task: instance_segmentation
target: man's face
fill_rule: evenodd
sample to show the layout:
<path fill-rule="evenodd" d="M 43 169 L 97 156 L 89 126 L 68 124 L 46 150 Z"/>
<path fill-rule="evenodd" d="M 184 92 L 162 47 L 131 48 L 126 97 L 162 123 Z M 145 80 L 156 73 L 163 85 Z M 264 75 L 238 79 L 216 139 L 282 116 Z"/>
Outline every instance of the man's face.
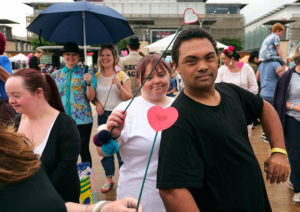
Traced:
<path fill-rule="evenodd" d="M 215 50 L 211 42 L 206 38 L 194 38 L 189 40 L 182 42 L 179 48 L 178 54 L 178 65 L 175 65 L 176 68 L 181 75 L 184 82 L 185 88 L 192 90 L 208 90 L 215 87 L 213 87 L 215 79 L 216 79 L 218 66 L 217 57 Z"/>

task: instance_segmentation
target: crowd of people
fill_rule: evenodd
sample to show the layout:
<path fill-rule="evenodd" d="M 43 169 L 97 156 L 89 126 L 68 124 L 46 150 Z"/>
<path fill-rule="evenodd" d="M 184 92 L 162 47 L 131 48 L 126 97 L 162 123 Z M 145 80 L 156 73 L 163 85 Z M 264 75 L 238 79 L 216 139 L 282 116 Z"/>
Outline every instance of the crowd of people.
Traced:
<path fill-rule="evenodd" d="M 184 29 L 177 37 L 172 48 L 172 61 L 169 63 L 156 54 L 141 56 L 138 52 L 140 45 L 137 36 L 131 36 L 128 45 L 129 55 L 120 59 L 117 51 L 113 45 L 102 45 L 98 54 L 97 73 L 90 69 L 79 66 L 80 58 L 80 50 L 75 42 L 66 42 L 63 47 L 62 54 L 65 66 L 51 74 L 41 72 L 39 60 L 43 53 L 38 49 L 29 61 L 30 68 L 18 70 L 14 74 L 5 64 L 6 56 L 0 56 L 0 88 L 1 96 L 0 112 L 0 170 L 0 211 L 17 211 L 22 209 L 26 211 L 112 211 L 135 211 L 145 171 L 155 132 L 147 121 L 147 112 L 152 106 L 175 107 L 179 114 L 177 121 L 170 128 L 158 133 L 145 183 L 139 211 L 151 212 L 160 211 L 272 211 L 261 170 L 249 140 L 253 123 L 259 119 L 264 131 L 263 138 L 270 144 L 271 154 L 264 164 L 264 170 L 270 183 L 280 183 L 289 180 L 289 186 L 295 191 L 292 199 L 295 204 L 300 204 L 300 174 L 298 157 L 300 149 L 298 143 L 300 115 L 300 99 L 298 90 L 300 77 L 300 45 L 288 58 L 295 63 L 285 71 L 287 63 L 283 61 L 279 38 L 285 29 L 282 25 L 277 23 L 272 27 L 272 32 L 264 41 L 260 50 L 251 53 L 248 63 L 240 62 L 240 57 L 234 47 L 230 46 L 223 50 L 220 57 L 223 65 L 218 64 L 218 50 L 214 38 L 206 31 L 200 28 Z M 95 106 L 97 117 L 97 125 L 111 132 L 111 137 L 118 142 L 119 150 L 116 154 L 119 165 L 119 176 L 117 188 L 117 200 L 112 202 L 101 201 L 93 205 L 79 205 L 80 185 L 77 167 L 78 158 L 94 167 L 90 152 L 90 144 L 93 121 L 91 103 Z M 100 147 L 95 147 L 100 156 L 106 179 L 100 191 L 104 193 L 109 192 L 115 184 L 113 177 L 115 173 L 114 155 L 105 155 Z M 176 86 L 174 77 L 177 73 L 184 83 L 184 89 L 175 96 Z M 0 55 L 4 54 L 5 48 L 0 48 Z M 0 35 L 0 44 L 6 40 Z M 151 72 L 157 62 L 156 68 Z"/>

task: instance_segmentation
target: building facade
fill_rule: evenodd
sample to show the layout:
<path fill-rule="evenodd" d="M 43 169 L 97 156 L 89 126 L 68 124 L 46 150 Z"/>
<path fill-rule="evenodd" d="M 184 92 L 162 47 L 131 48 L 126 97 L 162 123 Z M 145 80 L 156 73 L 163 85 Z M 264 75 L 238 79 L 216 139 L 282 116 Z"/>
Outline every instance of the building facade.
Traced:
<path fill-rule="evenodd" d="M 187 27 L 198 27 L 200 26 L 210 31 L 217 40 L 225 37 L 243 39 L 244 31 L 243 29 L 244 21 L 243 15 L 240 14 L 240 9 L 244 7 L 246 4 L 236 3 L 206 3 L 206 0 L 126 0 L 93 0 L 92 3 L 103 5 L 113 8 L 129 20 L 129 22 L 134 32 L 139 38 L 142 41 L 150 43 L 172 34 L 176 32 L 183 22 L 183 13 L 186 8 L 193 8 L 194 10 L 200 17 L 199 22 Z M 26 17 L 28 26 L 40 12 L 42 10 L 54 3 L 44 1 L 43 3 L 32 2 L 26 4 L 34 8 L 34 12 L 33 16 Z M 38 36 L 28 31 L 28 38 L 32 39 Z"/>
<path fill-rule="evenodd" d="M 215 39 L 219 40 L 225 37 L 243 39 L 244 30 L 243 32 L 244 19 L 239 10 L 244 7 L 246 4 L 236 3 L 206 3 L 206 0 L 154 0 L 150 1 L 136 0 L 103 0 L 103 1 L 95 3 L 111 7 L 128 19 L 135 33 L 139 38 L 140 40 L 147 41 L 151 43 L 166 36 L 170 35 L 176 32 L 183 22 L 183 14 L 186 8 L 193 8 L 195 12 L 199 15 L 199 22 L 187 27 L 198 27 L 200 26 L 211 32 Z"/>
<path fill-rule="evenodd" d="M 0 30 L 4 35 L 6 38 L 7 42 L 6 46 L 6 50 L 5 52 L 8 57 L 14 56 L 19 53 L 23 53 L 26 54 L 31 52 L 32 51 L 32 47 L 26 37 L 23 37 L 15 36 L 12 34 L 12 30 L 10 26 L 4 25 L 0 25 Z"/>
<path fill-rule="evenodd" d="M 300 1 L 296 1 L 293 3 L 285 4 L 270 12 L 261 17 L 258 18 L 245 25 L 245 29 L 244 50 L 254 50 L 259 49 L 265 37 L 271 33 L 271 28 L 273 24 L 278 22 L 282 24 L 286 27 L 286 31 L 281 38 L 281 45 L 284 52 L 285 57 L 292 52 L 295 47 L 300 44 L 299 40 L 300 36 Z"/>

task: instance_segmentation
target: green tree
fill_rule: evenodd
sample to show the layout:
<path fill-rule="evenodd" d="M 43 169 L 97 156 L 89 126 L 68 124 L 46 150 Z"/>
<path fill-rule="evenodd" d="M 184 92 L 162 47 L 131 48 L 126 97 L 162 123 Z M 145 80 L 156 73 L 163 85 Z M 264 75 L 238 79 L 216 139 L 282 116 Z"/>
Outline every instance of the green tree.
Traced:
<path fill-rule="evenodd" d="M 117 48 L 119 53 L 123 50 L 127 50 L 128 53 L 129 51 L 127 47 L 127 46 L 129 42 L 129 38 L 130 40 L 129 36 L 128 38 L 123 39 L 117 43 Z"/>
<path fill-rule="evenodd" d="M 238 38 L 233 38 L 225 37 L 221 39 L 220 42 L 228 46 L 232 46 L 238 51 L 242 50 L 243 48 L 241 42 L 242 41 Z"/>
<path fill-rule="evenodd" d="M 35 49 L 40 46 L 53 46 L 62 45 L 60 44 L 55 42 L 51 42 L 44 40 L 46 39 L 40 38 L 42 39 L 36 38 L 32 40 L 31 41 L 30 43 L 32 47 L 33 45 L 33 49 Z"/>

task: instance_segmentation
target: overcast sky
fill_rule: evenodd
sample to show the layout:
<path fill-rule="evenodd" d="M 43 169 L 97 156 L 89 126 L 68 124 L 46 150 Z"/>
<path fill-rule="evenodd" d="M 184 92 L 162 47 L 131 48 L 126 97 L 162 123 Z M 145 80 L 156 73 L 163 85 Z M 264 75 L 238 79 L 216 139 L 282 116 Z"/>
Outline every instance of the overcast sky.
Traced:
<path fill-rule="evenodd" d="M 33 13 L 33 9 L 25 4 L 22 4 L 22 2 L 41 2 L 45 1 L 46 2 L 62 2 L 73 1 L 71 0 L 5 0 L 1 5 L 0 19 L 9 19 L 21 24 L 9 25 L 13 27 L 13 34 L 19 36 L 26 37 L 26 16 Z M 242 11 L 245 16 L 246 23 L 251 21 L 276 8 L 286 3 L 290 3 L 296 0 L 209 0 L 206 2 L 218 2 L 227 3 L 231 2 L 242 3 L 249 3 Z"/>
<path fill-rule="evenodd" d="M 27 36 L 26 27 L 26 16 L 32 15 L 33 13 L 33 8 L 29 6 L 24 4 L 23 2 L 65 2 L 74 1 L 72 0 L 3 0 L 1 7 L 0 19 L 8 19 L 20 23 L 18 24 L 13 24 L 7 25 L 12 27 L 13 35 L 25 37 Z"/>

